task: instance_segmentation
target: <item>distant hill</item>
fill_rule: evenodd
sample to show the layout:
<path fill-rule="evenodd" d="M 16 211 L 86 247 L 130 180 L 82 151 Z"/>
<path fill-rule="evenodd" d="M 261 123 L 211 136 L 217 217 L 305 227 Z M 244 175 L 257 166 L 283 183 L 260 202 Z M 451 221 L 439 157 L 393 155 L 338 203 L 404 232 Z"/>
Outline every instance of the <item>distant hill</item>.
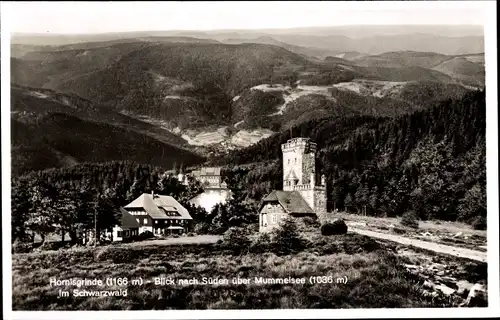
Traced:
<path fill-rule="evenodd" d="M 402 51 L 407 50 L 456 55 L 461 54 L 472 54 L 484 51 L 484 31 L 482 26 L 454 26 L 444 25 L 436 26 L 408 25 L 376 26 L 365 25 L 361 26 L 349 26 L 279 29 L 257 30 L 225 30 L 203 31 L 185 31 L 181 30 L 128 32 L 116 33 L 71 35 L 43 34 L 28 34 L 14 33 L 11 40 L 13 44 L 44 45 L 62 45 L 89 42 L 100 42 L 149 37 L 184 37 L 222 41 L 229 39 L 254 39 L 262 37 L 270 37 L 279 42 L 294 46 L 341 52 L 357 51 L 372 55 L 392 51 Z"/>
<path fill-rule="evenodd" d="M 118 114 L 98 109 L 91 103 L 62 95 L 58 97 L 61 101 L 51 98 L 42 91 L 30 91 L 20 88 L 14 88 L 12 92 L 11 108 L 12 118 L 11 124 L 12 154 L 12 166 L 13 176 L 29 171 L 71 165 L 82 162 L 98 162 L 112 160 L 133 160 L 143 163 L 151 163 L 168 166 L 174 163 L 196 164 L 204 159 L 189 151 L 178 148 L 154 138 L 154 130 L 147 131 L 148 124 L 139 124 L 133 119 L 129 120 L 130 128 L 126 125 L 127 116 L 113 120 L 122 126 L 105 123 Z M 172 134 L 171 140 L 183 140 Z M 145 133 L 140 132 L 141 125 Z M 162 136 L 163 141 L 169 140 Z"/>
<path fill-rule="evenodd" d="M 445 74 L 454 80 L 465 85 L 480 86 L 484 86 L 484 54 L 464 55 L 445 55 L 432 52 L 399 51 L 401 52 L 389 52 L 378 55 L 366 56 L 352 60 L 356 65 L 371 68 L 413 68 L 414 71 L 417 68 L 424 68 L 438 71 L 442 74 Z"/>
<path fill-rule="evenodd" d="M 472 62 L 465 57 L 458 56 L 445 61 L 440 64 L 433 67 L 433 71 L 434 70 L 441 72 L 448 75 L 453 78 L 467 85 L 480 86 L 484 86 L 485 80 L 485 70 L 484 66 L 478 63 Z"/>
<path fill-rule="evenodd" d="M 172 39 L 170 40 L 181 39 L 183 43 L 190 39 L 196 39 L 192 41 L 202 41 L 199 36 L 208 42 L 214 42 L 203 37 L 204 33 L 195 34 L 193 33 L 188 35 L 187 33 L 181 34 L 179 32 L 159 31 L 139 31 L 137 32 L 122 32 L 114 33 L 92 34 L 46 34 L 42 33 L 38 34 L 24 33 L 13 33 L 11 36 L 11 44 L 16 45 L 49 46 L 71 46 L 86 43 L 108 43 L 108 44 L 120 42 L 121 43 L 129 41 L 137 41 L 137 39 L 154 38 L 162 38 L 165 40 Z"/>
<path fill-rule="evenodd" d="M 433 52 L 402 51 L 394 51 L 392 52 L 386 52 L 381 54 L 365 56 L 354 59 L 355 65 L 370 67 L 390 67 L 394 68 L 409 67 L 431 68 L 451 58 L 450 56 Z"/>
<path fill-rule="evenodd" d="M 12 81 L 25 85 L 50 88 L 64 92 L 73 93 L 101 104 L 106 104 L 117 109 L 171 120 L 174 126 L 182 126 L 183 122 L 194 126 L 215 123 L 227 123 L 231 112 L 231 100 L 243 89 L 269 81 L 278 70 L 288 71 L 309 64 L 307 59 L 276 46 L 256 44 L 229 45 L 215 44 L 143 43 L 145 42 L 114 45 L 109 47 L 84 50 L 74 50 L 58 52 L 32 52 L 25 56 L 29 61 L 15 61 L 17 66 L 12 73 Z M 32 70 L 29 76 L 26 70 Z"/>
<path fill-rule="evenodd" d="M 442 54 L 456 55 L 459 54 L 472 54 L 480 52 L 484 52 L 484 36 L 469 36 L 453 37 L 422 33 L 413 33 L 411 34 L 405 34 L 362 36 L 358 38 L 352 38 L 342 35 L 327 35 L 321 36 L 317 35 L 289 34 L 272 35 L 276 40 L 293 45 L 307 47 L 315 47 L 323 49 L 327 49 L 340 52 L 353 51 L 363 52 L 369 54 L 379 54 L 384 52 L 397 51 L 405 51 L 436 52 Z"/>
<path fill-rule="evenodd" d="M 348 51 L 344 52 L 339 52 L 332 56 L 329 56 L 325 57 L 325 61 L 329 61 L 341 58 L 342 59 L 350 60 L 354 60 L 366 56 L 367 54 L 356 51 Z"/>
<path fill-rule="evenodd" d="M 17 84 L 77 96 L 92 102 L 97 108 L 120 115 L 101 122 L 119 126 L 208 156 L 247 145 L 274 132 L 301 122 L 333 115 L 357 115 L 396 116 L 417 110 L 441 93 L 441 98 L 455 97 L 466 89 L 456 87 L 457 82 L 471 87 L 481 83 L 470 75 L 465 78 L 456 74 L 461 68 L 443 68 L 442 72 L 429 67 L 455 57 L 426 52 L 390 52 L 374 56 L 361 55 L 356 59 L 349 55 L 350 60 L 336 56 L 328 56 L 324 61 L 299 52 L 307 47 L 295 47 L 270 37 L 261 36 L 253 38 L 266 43 L 223 44 L 212 40 L 197 39 L 178 35 L 164 38 L 159 36 L 72 44 L 54 47 L 41 47 L 36 51 L 27 51 L 19 58 L 11 58 L 11 82 Z M 373 87 L 393 87 L 386 82 L 398 82 L 396 92 L 379 94 Z M 480 67 L 480 57 L 471 54 L 460 58 Z M 84 120 L 100 121 L 95 117 Z"/>
<path fill-rule="evenodd" d="M 50 113 L 65 113 L 69 115 L 75 116 L 81 119 L 113 125 L 144 134 L 169 144 L 180 146 L 185 146 L 186 141 L 180 137 L 156 126 L 146 122 L 139 120 L 118 112 L 110 108 L 102 106 L 73 94 L 66 94 L 47 89 L 25 87 L 17 85 L 11 85 L 11 111 L 12 117 L 24 122 L 32 122 Z"/>
<path fill-rule="evenodd" d="M 323 59 L 327 56 L 337 54 L 337 52 L 332 50 L 310 47 L 304 47 L 293 45 L 279 41 L 270 36 L 262 36 L 257 38 L 244 39 L 240 38 L 232 38 L 224 40 L 221 42 L 228 44 L 256 43 L 262 44 L 266 44 L 279 46 L 288 50 L 291 52 L 295 53 L 309 57 L 315 57 L 313 58 Z"/>

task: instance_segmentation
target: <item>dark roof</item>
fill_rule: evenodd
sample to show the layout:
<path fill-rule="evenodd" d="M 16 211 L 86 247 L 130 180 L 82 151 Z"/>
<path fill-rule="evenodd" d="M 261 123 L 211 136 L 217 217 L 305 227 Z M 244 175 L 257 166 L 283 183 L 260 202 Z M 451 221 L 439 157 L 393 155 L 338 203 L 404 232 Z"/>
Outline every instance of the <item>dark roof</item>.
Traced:
<path fill-rule="evenodd" d="M 187 210 L 177 201 L 173 197 L 169 196 L 159 195 L 153 195 L 145 193 L 124 207 L 126 209 L 142 208 L 146 211 L 151 218 L 156 219 L 177 219 L 192 220 L 192 218 Z M 173 216 L 168 216 L 165 212 L 171 212 L 176 214 Z"/>
<path fill-rule="evenodd" d="M 120 210 L 121 214 L 121 225 L 122 229 L 128 229 L 137 228 L 139 227 L 139 223 L 137 222 L 135 217 L 129 213 L 123 208 L 121 206 Z"/>
<path fill-rule="evenodd" d="M 299 192 L 295 191 L 286 191 L 274 190 L 267 196 L 263 199 L 263 203 L 260 210 L 264 204 L 270 202 L 277 202 L 282 205 L 286 212 L 291 213 L 314 213 L 310 207 L 302 197 Z"/>

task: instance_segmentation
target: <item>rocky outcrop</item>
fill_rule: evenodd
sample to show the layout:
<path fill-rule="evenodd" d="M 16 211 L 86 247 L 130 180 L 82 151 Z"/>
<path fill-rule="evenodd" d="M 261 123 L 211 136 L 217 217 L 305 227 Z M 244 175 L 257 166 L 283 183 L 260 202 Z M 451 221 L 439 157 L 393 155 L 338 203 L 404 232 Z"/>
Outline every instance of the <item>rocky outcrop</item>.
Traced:
<path fill-rule="evenodd" d="M 418 284 L 424 296 L 429 296 L 433 298 L 441 297 L 446 297 L 457 306 L 464 307 L 487 307 L 486 265 L 473 262 L 442 260 L 437 256 L 428 256 L 418 253 L 406 248 L 397 248 L 398 255 L 407 259 L 404 260 L 413 260 L 415 263 L 404 265 L 407 270 L 419 280 Z"/>

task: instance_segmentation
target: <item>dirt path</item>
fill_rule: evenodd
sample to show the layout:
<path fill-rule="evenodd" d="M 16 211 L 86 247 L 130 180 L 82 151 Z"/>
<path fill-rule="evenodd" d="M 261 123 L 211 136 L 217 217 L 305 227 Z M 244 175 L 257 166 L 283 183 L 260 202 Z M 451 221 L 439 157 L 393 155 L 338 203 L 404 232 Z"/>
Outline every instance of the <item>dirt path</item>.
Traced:
<path fill-rule="evenodd" d="M 463 248 L 456 247 L 424 241 L 415 239 L 411 239 L 406 237 L 395 235 L 354 228 L 350 227 L 350 231 L 360 234 L 375 238 L 387 240 L 401 244 L 408 245 L 433 251 L 439 253 L 441 253 L 469 259 L 482 262 L 487 262 L 487 253 Z"/>

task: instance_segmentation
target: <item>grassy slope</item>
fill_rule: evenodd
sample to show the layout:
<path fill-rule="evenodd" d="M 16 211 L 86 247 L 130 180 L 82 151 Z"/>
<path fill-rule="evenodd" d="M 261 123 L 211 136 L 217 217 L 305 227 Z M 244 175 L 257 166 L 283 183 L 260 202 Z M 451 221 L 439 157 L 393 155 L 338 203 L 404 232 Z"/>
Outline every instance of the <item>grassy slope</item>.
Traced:
<path fill-rule="evenodd" d="M 295 308 L 359 308 L 382 307 L 426 307 L 439 305 L 438 298 L 433 303 L 420 295 L 417 287 L 395 257 L 383 251 L 373 251 L 373 247 L 362 245 L 364 237 L 353 235 L 328 238 L 330 251 L 323 247 L 321 256 L 308 251 L 288 256 L 277 256 L 273 253 L 233 255 L 221 249 L 216 245 L 120 248 L 76 249 L 69 251 L 17 254 L 13 256 L 13 309 L 18 310 L 99 310 L 204 309 L 219 309 L 240 308 L 244 309 Z M 55 298 L 59 288 L 48 287 L 49 278 L 55 275 L 62 279 L 76 277 L 87 278 L 126 277 L 130 279 L 140 277 L 145 281 L 157 276 L 187 279 L 204 277 L 238 278 L 270 277 L 274 278 L 289 277 L 332 276 L 336 278 L 347 277 L 348 281 L 344 284 L 266 285 L 251 284 L 247 285 L 232 284 L 219 286 L 207 285 L 182 286 L 177 284 L 169 287 L 156 286 L 152 283 L 136 286 L 128 286 L 128 297 L 84 298 Z M 63 290 L 74 289 L 62 286 Z M 74 267 L 67 270 L 68 264 Z"/>

